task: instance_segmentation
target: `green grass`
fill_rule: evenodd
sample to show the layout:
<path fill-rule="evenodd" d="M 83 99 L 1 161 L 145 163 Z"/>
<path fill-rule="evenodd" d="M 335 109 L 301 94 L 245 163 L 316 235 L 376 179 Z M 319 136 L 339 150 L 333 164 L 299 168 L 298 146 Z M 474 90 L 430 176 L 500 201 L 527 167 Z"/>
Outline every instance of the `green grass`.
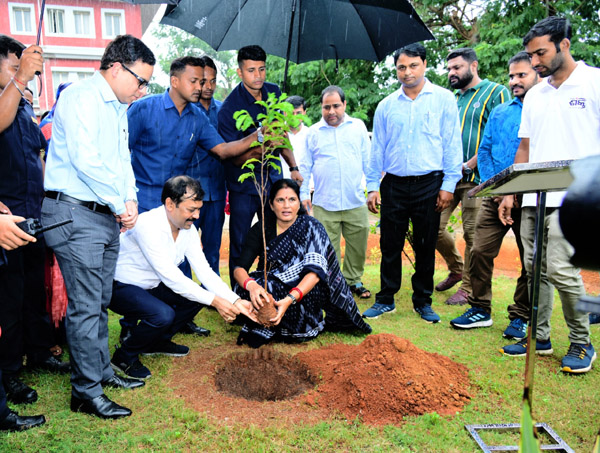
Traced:
<path fill-rule="evenodd" d="M 0 433 L 0 451 L 118 452 L 145 449 L 151 451 L 246 451 L 269 452 L 292 451 L 367 451 L 470 452 L 479 450 L 465 429 L 465 424 L 520 423 L 524 359 L 504 357 L 497 350 L 507 342 L 500 336 L 507 324 L 506 307 L 511 301 L 515 281 L 501 276 L 494 281 L 494 326 L 467 332 L 453 330 L 447 322 L 463 312 L 464 308 L 443 305 L 447 293 L 435 294 L 434 307 L 443 319 L 437 326 L 423 323 L 412 311 L 409 274 L 396 300 L 397 312 L 370 322 L 375 333 L 391 333 L 408 339 L 421 349 L 446 355 L 468 367 L 472 384 L 472 401 L 460 414 L 450 417 L 433 414 L 407 418 L 402 426 L 371 427 L 356 420 L 349 422 L 333 418 L 314 425 L 286 425 L 282 423 L 261 429 L 250 421 L 229 427 L 218 426 L 206 415 L 187 408 L 168 386 L 169 369 L 173 359 L 156 357 L 144 358 L 144 362 L 154 373 L 144 388 L 135 391 L 107 390 L 108 396 L 133 410 L 133 417 L 109 422 L 69 411 L 70 390 L 68 377 L 24 372 L 23 379 L 39 391 L 40 401 L 30 406 L 12 406 L 22 414 L 44 413 L 49 421 L 45 426 L 22 433 Z M 553 322 L 552 338 L 554 355 L 537 359 L 533 397 L 533 420 L 547 423 L 576 451 L 591 451 L 600 422 L 600 363 L 586 376 L 568 376 L 559 372 L 560 360 L 568 348 L 567 332 L 557 296 Z M 234 343 L 238 328 L 226 328 L 214 310 L 202 310 L 196 321 L 213 331 L 209 339 L 186 337 L 177 340 L 196 348 Z M 357 345 L 363 338 L 337 334 L 322 334 L 309 347 L 317 347 L 339 342 Z M 508 433 L 488 433 L 482 436 L 486 442 L 494 444 L 517 444 L 518 436 Z M 378 266 L 367 267 L 364 282 L 375 293 L 379 286 Z M 118 318 L 113 314 L 110 319 L 111 346 L 115 344 L 118 334 Z M 295 353 L 298 347 L 291 345 L 277 345 L 278 350 Z M 361 312 L 372 302 L 359 302 Z M 436 281 L 443 279 L 446 272 L 438 271 Z M 592 326 L 592 335 L 598 335 L 598 326 Z"/>

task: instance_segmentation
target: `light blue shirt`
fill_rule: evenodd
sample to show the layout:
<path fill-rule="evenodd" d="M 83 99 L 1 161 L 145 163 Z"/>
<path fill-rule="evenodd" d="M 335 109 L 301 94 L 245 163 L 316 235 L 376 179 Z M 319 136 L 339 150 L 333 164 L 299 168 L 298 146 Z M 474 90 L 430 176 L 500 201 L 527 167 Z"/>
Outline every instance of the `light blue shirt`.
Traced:
<path fill-rule="evenodd" d="M 121 104 L 105 79 L 100 73 L 96 72 L 91 78 L 75 83 L 62 93 L 55 112 L 51 143 L 47 158 L 44 187 L 46 191 L 58 191 L 83 201 L 90 201 L 109 206 L 113 213 L 122 214 L 126 211 L 125 200 L 136 200 L 135 176 L 132 169 L 128 141 L 127 105 Z"/>
<path fill-rule="evenodd" d="M 380 102 L 375 112 L 374 121 L 372 151 L 368 170 L 366 174 L 367 191 L 378 191 L 383 171 L 400 177 L 424 175 L 436 171 L 443 171 L 444 175 L 441 189 L 454 194 L 455 186 L 462 176 L 462 144 L 458 110 L 454 96 L 450 91 L 433 84 L 426 79 L 423 89 L 413 101 L 404 92 L 402 87 Z"/>
<path fill-rule="evenodd" d="M 300 172 L 306 182 L 310 181 L 312 175 L 314 179 L 314 194 L 312 203 L 330 211 L 339 211 L 357 208 L 365 204 L 366 199 L 362 183 L 363 175 L 367 169 L 371 145 L 365 124 L 361 120 L 345 115 L 343 121 L 338 127 L 329 126 L 324 119 L 310 127 L 306 139 L 306 154 L 300 165 Z M 310 199 L 309 183 L 301 185 L 301 200 Z"/>

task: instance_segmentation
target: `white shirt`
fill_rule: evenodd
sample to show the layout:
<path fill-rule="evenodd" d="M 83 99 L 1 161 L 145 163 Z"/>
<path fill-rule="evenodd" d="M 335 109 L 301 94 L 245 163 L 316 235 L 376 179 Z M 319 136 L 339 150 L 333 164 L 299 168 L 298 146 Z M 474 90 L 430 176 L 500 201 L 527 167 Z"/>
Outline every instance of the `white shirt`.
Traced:
<path fill-rule="evenodd" d="M 209 306 L 217 295 L 233 303 L 239 298 L 220 278 L 210 267 L 202 251 L 197 229 L 192 225 L 189 230 L 181 229 L 176 240 L 174 240 L 164 205 L 139 215 L 135 228 L 120 235 L 120 248 L 114 280 L 124 283 L 134 285 L 146 290 L 157 287 L 161 282 L 173 291 L 189 300 Z M 186 256 L 197 277 L 207 290 L 203 289 L 191 279 L 184 275 L 178 267 L 183 261 Z"/>
<path fill-rule="evenodd" d="M 530 139 L 529 162 L 533 163 L 560 160 L 579 159 L 592 155 L 600 154 L 600 69 L 588 66 L 583 61 L 579 61 L 576 68 L 567 79 L 556 89 L 546 79 L 529 90 L 525 98 L 518 137 Z M 547 196 L 546 203 L 548 207 L 560 207 L 566 192 L 549 192 Z M 523 200 L 523 206 L 536 206 L 536 194 L 525 194 Z"/>
<path fill-rule="evenodd" d="M 364 190 L 364 176 L 368 166 L 371 143 L 365 124 L 359 119 L 344 114 L 343 122 L 337 127 L 332 127 L 323 119 L 309 128 L 306 141 L 307 151 L 300 168 L 300 172 L 304 179 L 308 179 L 314 174 L 315 191 L 312 203 L 328 211 L 340 211 L 358 208 L 366 203 L 366 198 Z M 301 200 L 310 199 L 309 186 L 302 184 L 301 189 Z"/>
<path fill-rule="evenodd" d="M 300 167 L 302 163 L 306 158 L 306 138 L 308 134 L 308 127 L 301 123 L 300 129 L 294 134 L 291 130 L 289 134 L 289 139 L 293 149 L 293 151 L 297 166 Z M 282 178 L 290 178 L 291 176 L 288 165 L 287 167 L 282 160 Z M 310 187 L 311 191 L 314 190 L 314 178 L 311 176 L 310 183 Z"/>

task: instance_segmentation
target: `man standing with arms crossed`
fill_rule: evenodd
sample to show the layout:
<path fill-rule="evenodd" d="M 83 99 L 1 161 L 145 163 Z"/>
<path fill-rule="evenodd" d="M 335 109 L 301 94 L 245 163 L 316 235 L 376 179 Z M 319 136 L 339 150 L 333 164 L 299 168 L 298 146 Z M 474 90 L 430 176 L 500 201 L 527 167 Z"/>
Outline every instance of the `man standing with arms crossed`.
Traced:
<path fill-rule="evenodd" d="M 498 207 L 502 197 L 483 199 L 477 220 L 471 257 L 469 274 L 471 278 L 472 292 L 467 301 L 471 306 L 464 314 L 450 321 L 451 326 L 460 329 L 468 329 L 480 327 L 490 327 L 493 323 L 491 318 L 492 306 L 492 284 L 494 261 L 500 250 L 503 239 L 511 227 L 514 232 L 522 266 L 514 295 L 514 303 L 508 307 L 510 323 L 504 333 L 504 337 L 520 339 L 525 337 L 530 313 L 526 271 L 523 262 L 523 247 L 520 233 L 521 217 L 520 208 L 513 209 L 513 225 L 503 225 L 498 216 Z M 482 180 L 486 180 L 513 164 L 520 141 L 518 135 L 525 94 L 538 83 L 538 75 L 531 65 L 530 57 L 524 52 L 520 52 L 509 61 L 509 85 L 514 96 L 512 101 L 500 105 L 492 111 L 485 128 L 485 132 L 478 151 L 478 167 Z"/>
<path fill-rule="evenodd" d="M 554 16 L 542 20 L 533 27 L 522 40 L 534 68 L 545 80 L 531 89 L 525 99 L 519 133 L 521 140 L 515 159 L 515 163 L 578 159 L 600 153 L 600 69 L 588 66 L 582 61 L 576 62 L 571 54 L 571 25 L 567 19 Z M 589 371 L 597 355 L 591 342 L 588 314 L 576 310 L 577 300 L 586 293 L 579 270 L 569 262 L 574 250 L 563 236 L 559 223 L 559 211 L 565 192 L 547 193 L 546 204 L 545 231 L 546 239 L 543 245 L 541 277 L 539 296 L 536 353 L 549 355 L 553 352 L 550 337 L 550 322 L 554 299 L 554 286 L 557 290 L 562 303 L 563 315 L 569 330 L 570 348 L 561 363 L 561 371 L 568 373 L 581 374 Z M 535 212 L 536 198 L 535 194 L 525 194 L 523 198 L 521 233 L 524 248 L 525 264 L 530 285 L 534 248 Z M 504 224 L 513 224 L 512 209 L 514 202 L 514 196 L 505 196 L 499 208 L 499 217 Z M 515 356 L 525 355 L 527 343 L 525 339 L 513 345 L 506 346 L 500 350 L 506 355 Z"/>
<path fill-rule="evenodd" d="M 467 192 L 481 182 L 477 166 L 477 153 L 487 120 L 494 107 L 509 100 L 510 95 L 506 87 L 479 77 L 477 54 L 470 47 L 453 50 L 447 57 L 448 79 L 452 88 L 457 90 L 456 95 L 460 119 L 463 153 L 463 178 L 457 184 L 452 202 L 441 215 L 439 234 L 436 248 L 445 260 L 450 272 L 449 276 L 435 287 L 437 291 L 445 291 L 463 279 L 462 287 L 445 302 L 450 305 L 465 305 L 471 290 L 471 285 L 469 272 L 471 253 L 477 216 L 481 203 L 481 198 L 469 198 Z M 464 262 L 456 247 L 454 239 L 447 230 L 447 224 L 452 213 L 460 202 L 463 233 L 466 246 Z"/>
<path fill-rule="evenodd" d="M 374 318 L 395 311 L 394 296 L 400 289 L 402 276 L 402 252 L 410 221 L 412 221 L 414 250 L 416 259 L 415 272 L 412 278 L 414 309 L 425 322 L 436 323 L 441 320 L 431 307 L 435 261 L 435 247 L 441 212 L 452 203 L 454 189 L 461 176 L 462 159 L 460 129 L 457 105 L 451 92 L 433 84 L 425 78 L 426 64 L 426 50 L 422 44 L 412 44 L 396 51 L 394 58 L 398 78 L 402 85 L 399 89 L 381 101 L 375 112 L 371 158 L 367 174 L 368 208 L 375 214 L 381 202 L 381 289 L 374 305 L 363 313 L 364 318 Z M 383 171 L 386 175 L 379 183 Z"/>
<path fill-rule="evenodd" d="M 45 184 L 46 195 L 42 208 L 42 223 L 49 224 L 69 219 L 73 222 L 45 233 L 46 242 L 54 251 L 64 277 L 69 299 L 66 321 L 66 329 L 72 364 L 72 383 L 71 411 L 91 414 L 104 418 L 117 418 L 132 415 L 130 410 L 115 403 L 103 394 L 103 386 L 134 388 L 143 385 L 142 381 L 120 378 L 111 369 L 108 345 L 108 317 L 107 308 L 110 302 L 119 246 L 119 232 L 134 228 L 138 216 L 135 180 L 131 165 L 128 141 L 127 105 L 144 95 L 156 60 L 149 48 L 138 39 L 129 35 L 122 35 L 110 42 L 101 60 L 100 69 L 90 78 L 76 83 L 63 93 L 55 111 L 52 140 L 47 161 Z"/>

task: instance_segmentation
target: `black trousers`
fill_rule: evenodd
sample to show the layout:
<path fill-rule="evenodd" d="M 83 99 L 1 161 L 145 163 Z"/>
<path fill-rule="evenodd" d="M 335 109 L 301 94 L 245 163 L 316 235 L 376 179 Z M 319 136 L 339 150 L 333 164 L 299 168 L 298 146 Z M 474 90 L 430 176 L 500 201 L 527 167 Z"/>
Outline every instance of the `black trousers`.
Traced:
<path fill-rule="evenodd" d="M 0 367 L 6 376 L 17 374 L 22 365 L 23 355 L 27 353 L 28 359 L 41 360 L 50 355 L 49 349 L 54 344 L 51 325 L 49 316 L 45 309 L 46 298 L 44 278 L 45 260 L 45 244 L 42 238 L 38 238 L 37 242 L 6 252 L 7 264 L 0 268 L 0 324 L 2 328 L 2 335 L 0 339 Z"/>
<path fill-rule="evenodd" d="M 390 305 L 394 303 L 394 295 L 400 290 L 402 277 L 402 253 L 410 220 L 413 226 L 413 245 L 415 257 L 415 272 L 412 278 L 413 293 L 412 300 L 415 307 L 430 305 L 432 301 L 431 296 L 433 292 L 433 278 L 435 266 L 435 250 L 440 220 L 440 213 L 435 211 L 436 203 L 443 177 L 442 172 L 433 172 L 422 176 L 400 177 L 387 173 L 380 186 L 381 199 L 380 246 L 382 254 L 380 269 L 381 289 L 376 296 L 376 302 Z"/>

